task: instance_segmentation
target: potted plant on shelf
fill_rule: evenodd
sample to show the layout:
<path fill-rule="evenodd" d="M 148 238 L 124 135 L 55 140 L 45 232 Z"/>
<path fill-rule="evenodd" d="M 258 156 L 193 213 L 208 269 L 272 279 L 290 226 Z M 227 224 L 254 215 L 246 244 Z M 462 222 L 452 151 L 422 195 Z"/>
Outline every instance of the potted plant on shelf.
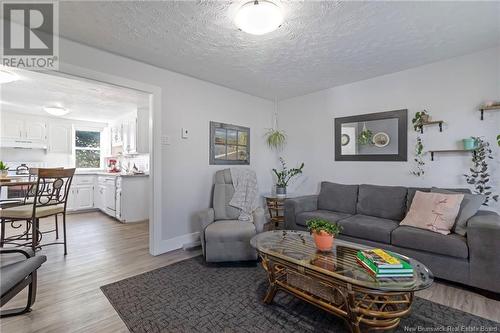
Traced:
<path fill-rule="evenodd" d="M 427 110 L 423 110 L 423 111 L 416 112 L 414 118 L 412 119 L 412 123 L 415 131 L 421 131 L 422 126 L 429 121 L 430 116 Z"/>
<path fill-rule="evenodd" d="M 319 251 L 330 251 L 333 247 L 333 241 L 336 236 L 341 232 L 342 227 L 336 223 L 332 223 L 326 219 L 318 218 L 314 218 L 306 221 L 307 227 L 310 232 L 313 236 L 314 241 L 316 246 Z"/>
<path fill-rule="evenodd" d="M 276 188 L 276 194 L 282 196 L 286 195 L 286 189 L 291 179 L 301 173 L 304 166 L 304 162 L 297 168 L 288 169 L 284 160 L 281 156 L 280 161 L 282 167 L 280 171 L 274 168 L 272 170 L 277 177 Z"/>
<path fill-rule="evenodd" d="M 6 178 L 8 176 L 8 172 L 9 168 L 3 161 L 0 161 L 0 178 Z"/>
<path fill-rule="evenodd" d="M 499 134 L 496 139 L 497 139 L 497 143 L 499 147 L 500 145 L 500 134 Z"/>

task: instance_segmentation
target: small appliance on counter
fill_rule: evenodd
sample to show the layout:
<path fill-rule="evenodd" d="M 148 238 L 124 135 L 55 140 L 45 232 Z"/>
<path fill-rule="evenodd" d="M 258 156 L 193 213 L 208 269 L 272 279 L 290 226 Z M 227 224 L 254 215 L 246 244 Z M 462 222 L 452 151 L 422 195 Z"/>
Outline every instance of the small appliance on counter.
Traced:
<path fill-rule="evenodd" d="M 24 163 L 20 165 L 16 168 L 16 175 L 29 175 L 29 167 L 25 164 Z"/>
<path fill-rule="evenodd" d="M 114 173 L 118 173 L 121 171 L 119 167 L 119 165 L 117 159 L 110 158 L 107 162 L 107 172 Z"/>

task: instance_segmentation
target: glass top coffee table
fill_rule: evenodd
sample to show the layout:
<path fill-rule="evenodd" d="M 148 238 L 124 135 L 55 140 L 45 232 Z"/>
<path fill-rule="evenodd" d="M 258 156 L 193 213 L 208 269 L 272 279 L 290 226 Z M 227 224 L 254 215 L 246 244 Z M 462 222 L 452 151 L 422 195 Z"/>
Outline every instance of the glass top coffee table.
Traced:
<path fill-rule="evenodd" d="M 268 275 L 270 285 L 263 302 L 271 303 L 277 291 L 282 290 L 319 307 L 344 319 L 353 332 L 361 332 L 362 328 L 381 330 L 389 330 L 398 326 L 401 318 L 410 312 L 414 292 L 427 288 L 433 283 L 433 275 L 424 265 L 414 259 L 397 254 L 411 264 L 414 270 L 413 276 L 406 278 L 376 278 L 359 265 L 356 260 L 357 251 L 371 247 L 335 239 L 333 251 L 325 252 L 318 252 L 309 233 L 301 231 L 277 230 L 258 234 L 251 239 L 251 244 L 258 252 L 262 260 L 262 264 Z"/>

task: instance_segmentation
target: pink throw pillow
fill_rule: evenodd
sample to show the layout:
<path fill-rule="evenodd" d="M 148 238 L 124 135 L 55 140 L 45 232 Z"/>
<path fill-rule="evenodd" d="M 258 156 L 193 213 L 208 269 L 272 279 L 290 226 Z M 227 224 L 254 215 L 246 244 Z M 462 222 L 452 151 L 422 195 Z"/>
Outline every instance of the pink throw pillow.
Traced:
<path fill-rule="evenodd" d="M 406 225 L 429 230 L 435 232 L 440 233 L 445 235 L 449 234 L 454 224 L 460 209 L 460 205 L 464 197 L 464 194 L 453 194 L 431 193 L 416 191 L 409 211 L 400 225 Z"/>

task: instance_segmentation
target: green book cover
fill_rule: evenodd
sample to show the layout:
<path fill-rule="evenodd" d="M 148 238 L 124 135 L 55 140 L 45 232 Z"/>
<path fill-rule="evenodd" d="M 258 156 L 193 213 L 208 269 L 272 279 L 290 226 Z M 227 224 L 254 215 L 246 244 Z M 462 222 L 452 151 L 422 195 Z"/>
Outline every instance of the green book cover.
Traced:
<path fill-rule="evenodd" d="M 370 269 L 378 275 L 389 274 L 400 274 L 409 273 L 407 274 L 413 273 L 413 269 L 411 265 L 409 263 L 398 256 L 392 253 L 390 254 L 398 258 L 402 264 L 402 268 L 379 268 L 369 259 L 365 256 L 364 255 L 362 251 L 358 251 L 357 254 L 357 258 L 367 265 Z"/>

